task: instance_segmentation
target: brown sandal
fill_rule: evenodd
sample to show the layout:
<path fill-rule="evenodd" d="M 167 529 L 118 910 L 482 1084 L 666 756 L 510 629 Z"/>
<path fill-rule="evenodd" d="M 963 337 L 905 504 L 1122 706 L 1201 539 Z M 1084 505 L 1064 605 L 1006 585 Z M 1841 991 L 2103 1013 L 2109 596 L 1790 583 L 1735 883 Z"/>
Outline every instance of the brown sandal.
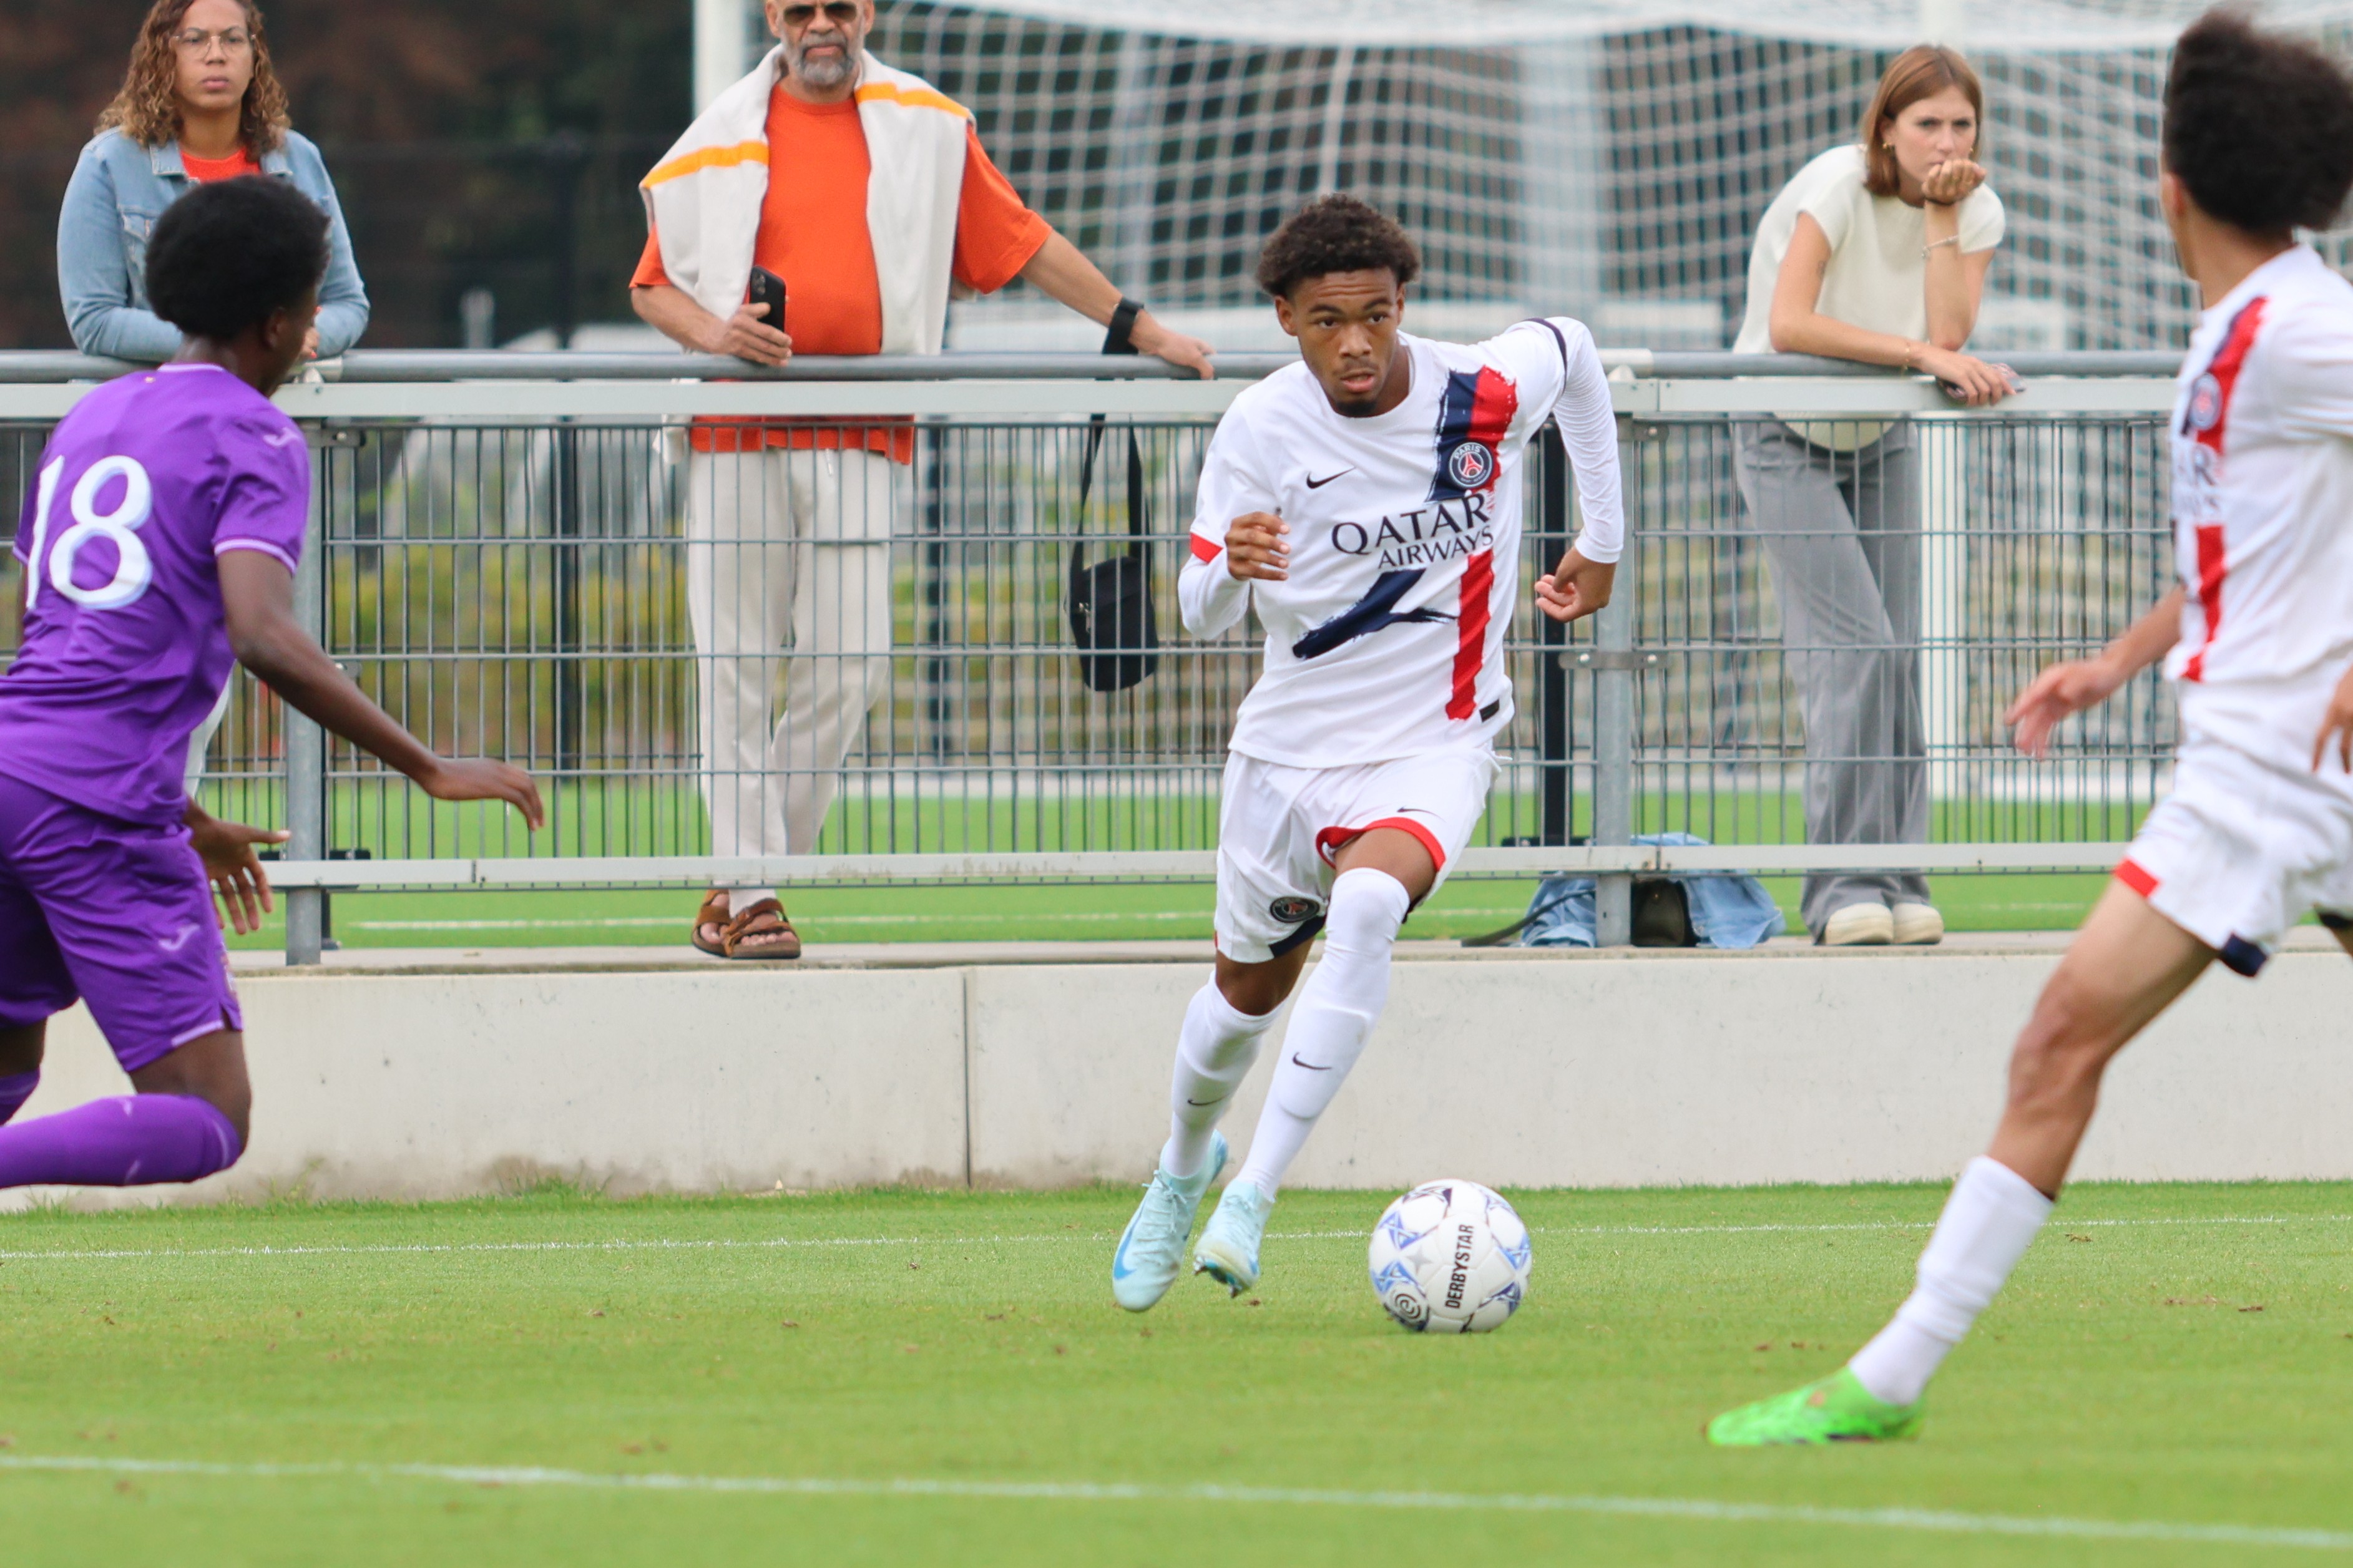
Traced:
<path fill-rule="evenodd" d="M 725 950 L 725 931 L 732 918 L 729 910 L 729 895 L 723 889 L 712 889 L 706 896 L 699 909 L 691 930 L 691 944 L 697 950 L 712 956 L 724 958 L 728 955 Z M 705 940 L 704 931 L 706 927 L 715 928 L 719 933 L 717 940 Z"/>
<path fill-rule="evenodd" d="M 801 956 L 801 942 L 778 901 L 772 898 L 759 900 L 741 912 L 729 917 L 724 910 L 725 893 L 715 891 L 707 898 L 698 915 L 693 942 L 699 950 L 734 961 L 791 960 Z M 702 930 L 705 924 L 719 925 L 722 933 L 716 948 L 704 940 Z M 750 946 L 747 939 L 757 937 L 779 938 Z"/>

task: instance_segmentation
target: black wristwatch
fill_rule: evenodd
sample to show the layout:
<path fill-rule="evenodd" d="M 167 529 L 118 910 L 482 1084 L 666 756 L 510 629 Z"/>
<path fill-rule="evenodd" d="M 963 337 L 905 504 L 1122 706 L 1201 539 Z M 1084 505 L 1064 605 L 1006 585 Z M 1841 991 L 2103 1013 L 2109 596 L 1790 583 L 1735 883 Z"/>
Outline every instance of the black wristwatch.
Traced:
<path fill-rule="evenodd" d="M 1141 352 L 1133 341 L 1132 331 L 1136 319 L 1146 308 L 1139 302 L 1123 295 L 1110 318 L 1103 353 L 1135 355 Z"/>

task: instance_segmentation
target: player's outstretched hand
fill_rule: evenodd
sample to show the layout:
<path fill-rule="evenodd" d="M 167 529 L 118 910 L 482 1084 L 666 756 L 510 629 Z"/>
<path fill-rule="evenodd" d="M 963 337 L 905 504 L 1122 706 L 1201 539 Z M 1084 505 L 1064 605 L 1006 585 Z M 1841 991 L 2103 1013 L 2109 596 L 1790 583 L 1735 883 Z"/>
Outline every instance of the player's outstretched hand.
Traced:
<path fill-rule="evenodd" d="M 1233 520 L 1225 537 L 1228 571 L 1234 579 L 1242 581 L 1260 580 L 1280 582 L 1287 580 L 1288 545 L 1288 526 L 1277 515 L 1254 511 Z"/>
<path fill-rule="evenodd" d="M 2046 754 L 2051 734 L 2062 720 L 2107 699 L 2123 682 L 2125 676 L 2109 660 L 2101 658 L 2062 663 L 2046 668 L 2010 705 L 2004 721 L 2014 728 L 2013 744 L 2021 752 L 2037 759 Z"/>
<path fill-rule="evenodd" d="M 266 829 L 212 817 L 191 802 L 184 819 L 190 830 L 190 844 L 198 855 L 227 918 L 222 922 L 241 935 L 260 929 L 263 915 L 275 908 L 267 874 L 257 857 L 256 846 L 283 844 L 290 836 L 287 831 Z"/>
<path fill-rule="evenodd" d="M 2335 689 L 2323 725 L 2316 741 L 2313 763 L 2314 771 L 2319 771 L 2327 753 L 2335 750 L 2344 769 L 2353 773 L 2353 671 L 2348 671 Z"/>
<path fill-rule="evenodd" d="M 1615 564 L 1590 562 L 1573 548 L 1563 558 L 1554 573 L 1539 578 L 1535 586 L 1539 611 L 1555 621 L 1567 624 L 1594 613 L 1609 604 L 1614 584 Z"/>
<path fill-rule="evenodd" d="M 502 799 L 521 812 L 533 831 L 544 825 L 545 811 L 537 785 L 528 773 L 501 762 L 478 759 L 437 759 L 434 768 L 416 780 L 434 798 L 448 801 Z"/>

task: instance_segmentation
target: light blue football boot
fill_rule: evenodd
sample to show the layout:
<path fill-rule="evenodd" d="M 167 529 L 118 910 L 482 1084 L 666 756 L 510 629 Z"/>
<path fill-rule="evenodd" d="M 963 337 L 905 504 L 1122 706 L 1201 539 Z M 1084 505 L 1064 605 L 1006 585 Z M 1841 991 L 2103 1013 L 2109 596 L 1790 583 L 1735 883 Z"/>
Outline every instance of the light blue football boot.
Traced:
<path fill-rule="evenodd" d="M 1255 1184 L 1239 1180 L 1229 1185 L 1203 1232 L 1196 1255 L 1196 1272 L 1208 1272 L 1237 1296 L 1256 1284 L 1261 1275 L 1260 1252 L 1266 1223 L 1276 1199 L 1261 1192 Z"/>
<path fill-rule="evenodd" d="M 1180 1273 L 1183 1255 L 1200 1201 L 1227 1162 L 1229 1151 L 1222 1134 L 1213 1134 L 1209 1154 L 1196 1175 L 1180 1181 L 1157 1165 L 1144 1197 L 1120 1239 L 1112 1266 L 1113 1289 L 1119 1305 L 1132 1311 L 1145 1311 L 1159 1301 Z"/>

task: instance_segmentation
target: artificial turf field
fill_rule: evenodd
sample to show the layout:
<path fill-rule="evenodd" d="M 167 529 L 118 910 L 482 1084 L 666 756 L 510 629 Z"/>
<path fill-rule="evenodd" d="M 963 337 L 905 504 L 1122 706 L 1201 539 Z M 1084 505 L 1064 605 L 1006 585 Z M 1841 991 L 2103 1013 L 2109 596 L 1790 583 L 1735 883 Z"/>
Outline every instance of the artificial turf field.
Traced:
<path fill-rule="evenodd" d="M 1387 1194 L 1294 1193 L 1275 1214 L 1261 1289 L 1239 1301 L 1195 1279 L 1143 1319 L 1110 1304 L 1106 1258 L 1132 1189 L 1034 1194 L 894 1192 L 621 1201 L 560 1190 L 431 1206 L 280 1205 L 88 1215 L 42 1210 L 0 1218 L 0 1517 L 11 1562 L 214 1563 L 2231 1563 L 2353 1556 L 2353 1184 L 2078 1187 L 1936 1388 L 1923 1441 L 1813 1451 L 1715 1452 L 1697 1437 L 1706 1415 L 1831 1367 L 1898 1300 L 1942 1191 L 1926 1186 L 1514 1194 L 1537 1243 L 1529 1304 L 1500 1333 L 1471 1339 L 1413 1338 L 1386 1323 L 1364 1280 L 1364 1238 Z"/>

